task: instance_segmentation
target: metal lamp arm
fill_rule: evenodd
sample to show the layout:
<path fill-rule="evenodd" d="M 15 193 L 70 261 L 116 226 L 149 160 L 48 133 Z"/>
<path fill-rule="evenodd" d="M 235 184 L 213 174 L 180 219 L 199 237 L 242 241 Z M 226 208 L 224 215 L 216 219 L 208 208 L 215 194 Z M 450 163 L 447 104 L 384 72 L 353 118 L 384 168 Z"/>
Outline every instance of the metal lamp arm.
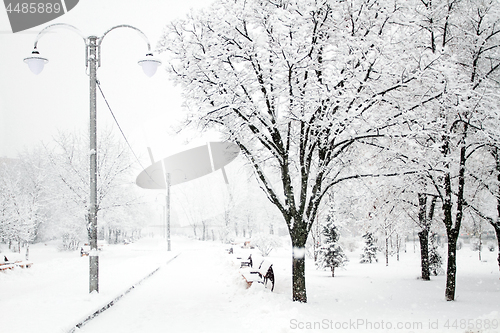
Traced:
<path fill-rule="evenodd" d="M 125 24 L 115 26 L 107 30 L 101 37 L 91 36 L 85 36 L 80 30 L 73 26 L 69 24 L 63 23 L 57 23 L 49 25 L 40 31 L 35 39 L 34 46 L 34 50 L 37 51 L 38 43 L 42 36 L 50 30 L 57 28 L 65 28 L 74 32 L 80 36 L 83 40 L 85 44 L 86 48 L 85 60 L 87 69 L 89 66 L 89 61 L 96 61 L 97 67 L 98 69 L 101 64 L 101 45 L 104 38 L 108 33 L 118 28 L 129 28 L 135 30 L 143 39 L 147 45 L 148 51 L 147 55 L 152 55 L 151 50 L 151 46 L 149 41 L 146 35 L 139 29 L 133 26 Z M 91 39 L 97 42 L 97 44 L 93 44 L 97 47 L 97 50 L 93 56 L 96 59 L 89 59 L 90 55 L 90 47 L 91 49 L 90 41 Z"/>
<path fill-rule="evenodd" d="M 150 43 L 146 35 L 139 29 L 133 26 L 124 24 L 125 25 L 121 25 L 115 26 L 106 31 L 102 36 L 102 37 L 99 38 L 98 47 L 100 47 L 105 36 L 110 32 L 118 28 L 130 28 L 138 32 L 139 34 L 147 44 L 149 54 L 151 52 L 151 48 Z"/>
<path fill-rule="evenodd" d="M 35 40 L 34 45 L 34 49 L 37 49 L 37 46 L 38 42 L 43 35 L 50 30 L 54 29 L 55 28 L 65 28 L 70 30 L 76 33 L 82 38 L 86 45 L 87 43 L 87 38 L 80 30 L 73 26 L 65 23 L 56 23 L 46 27 L 39 32 Z"/>

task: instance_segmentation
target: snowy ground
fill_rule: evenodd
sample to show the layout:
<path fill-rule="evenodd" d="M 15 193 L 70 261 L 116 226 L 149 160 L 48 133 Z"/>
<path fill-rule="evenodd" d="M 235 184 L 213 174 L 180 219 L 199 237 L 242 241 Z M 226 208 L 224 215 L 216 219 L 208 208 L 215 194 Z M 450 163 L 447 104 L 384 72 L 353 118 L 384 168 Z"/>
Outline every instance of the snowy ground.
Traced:
<path fill-rule="evenodd" d="M 465 247 L 458 252 L 457 300 L 449 303 L 444 300 L 445 276 L 438 276 L 427 282 L 419 280 L 418 253 L 408 244 L 408 253 L 402 253 L 399 263 L 393 256 L 387 268 L 382 260 L 375 264 L 358 264 L 359 252 L 348 253 L 351 259 L 346 270 L 338 270 L 334 279 L 328 271 L 316 271 L 310 259 L 307 263 L 307 278 L 308 304 L 291 303 L 291 249 L 284 248 L 272 252 L 270 257 L 276 276 L 276 287 L 273 293 L 259 285 L 247 289 L 233 261 L 234 257 L 225 253 L 226 246 L 216 242 L 204 242 L 173 238 L 173 252 L 167 252 L 165 244 L 161 239 L 144 239 L 134 244 L 109 246 L 102 251 L 100 258 L 100 294 L 88 295 L 88 258 L 80 258 L 78 253 L 58 252 L 53 244 L 32 246 L 30 250 L 33 268 L 0 273 L 0 332 L 19 333 L 68 332 L 72 327 L 160 266 L 160 270 L 134 289 L 113 306 L 75 332 L 81 333 L 120 332 L 318 332 L 500 332 L 500 276 L 496 262 L 496 252 L 483 251 L 483 262 L 478 261 L 477 253 Z M 166 262 L 178 254 L 180 255 L 168 264 Z"/>

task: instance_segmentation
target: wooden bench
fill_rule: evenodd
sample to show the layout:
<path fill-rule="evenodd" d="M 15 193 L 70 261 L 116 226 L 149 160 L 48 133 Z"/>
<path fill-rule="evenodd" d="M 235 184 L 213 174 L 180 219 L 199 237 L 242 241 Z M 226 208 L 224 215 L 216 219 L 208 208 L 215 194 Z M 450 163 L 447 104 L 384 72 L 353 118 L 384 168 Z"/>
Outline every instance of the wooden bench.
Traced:
<path fill-rule="evenodd" d="M 272 284 L 271 291 L 274 291 L 275 280 L 273 268 L 271 262 L 263 258 L 258 254 L 255 260 L 252 256 L 253 253 L 249 253 L 245 254 L 239 254 L 233 257 L 233 263 L 239 266 L 239 271 L 247 285 L 248 289 L 254 282 L 261 283 L 266 287 L 269 280 Z M 231 248 L 228 252 L 230 254 L 234 253 Z"/>
<path fill-rule="evenodd" d="M 30 268 L 33 264 L 32 262 L 26 261 L 17 261 L 16 260 L 15 265 L 22 268 Z"/>
<path fill-rule="evenodd" d="M 10 270 L 14 269 L 15 265 L 8 262 L 4 262 L 6 263 L 0 263 L 0 271 L 4 271 L 9 269 Z"/>
<path fill-rule="evenodd" d="M 251 267 L 253 266 L 252 261 L 251 255 L 247 260 L 242 260 L 241 258 L 237 258 L 239 261 L 240 259 L 240 268 L 247 267 Z"/>
<path fill-rule="evenodd" d="M 272 263 L 266 260 L 263 260 L 257 269 L 253 268 L 252 265 L 247 267 L 243 267 L 239 270 L 247 284 L 247 289 L 255 282 L 264 284 L 266 286 L 268 281 L 271 281 L 272 284 L 271 291 L 273 291 L 275 282 L 274 276 L 274 272 L 272 267 Z"/>
<path fill-rule="evenodd" d="M 30 268 L 33 264 L 32 262 L 26 261 L 22 261 L 18 260 L 20 261 L 10 262 L 6 262 L 0 263 L 0 271 L 11 270 L 15 268 L 16 267 L 26 268 Z"/>
<path fill-rule="evenodd" d="M 252 282 L 256 282 L 260 283 L 263 282 L 262 279 L 261 275 L 256 271 L 251 269 L 252 268 L 249 268 L 240 270 L 240 271 L 247 285 L 247 289 L 248 288 L 254 283 Z"/>
<path fill-rule="evenodd" d="M 90 244 L 86 243 L 82 246 L 81 245 L 80 255 L 81 257 L 88 256 L 90 255 L 91 249 Z M 97 245 L 97 250 L 100 251 L 104 248 L 103 247 L 104 244 L 99 241 Z"/>

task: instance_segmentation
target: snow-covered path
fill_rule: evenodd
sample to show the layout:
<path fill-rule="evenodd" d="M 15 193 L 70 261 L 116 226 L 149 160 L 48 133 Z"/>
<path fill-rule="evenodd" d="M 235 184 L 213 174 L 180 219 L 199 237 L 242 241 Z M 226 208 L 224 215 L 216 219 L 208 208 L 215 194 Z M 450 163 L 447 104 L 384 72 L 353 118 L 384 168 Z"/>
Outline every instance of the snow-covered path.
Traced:
<path fill-rule="evenodd" d="M 28 270 L 18 269 L 0 274 L 0 332 L 25 333 L 67 333 L 77 324 L 134 285 L 133 289 L 111 307 L 76 331 L 77 333 L 238 332 L 294 333 L 299 332 L 334 332 L 447 333 L 500 333 L 500 313 L 498 303 L 500 288 L 495 252 L 482 251 L 482 261 L 478 260 L 477 253 L 464 248 L 458 254 L 457 301 L 448 303 L 444 299 L 445 276 L 441 275 L 424 282 L 417 278 L 420 274 L 419 253 L 415 249 L 401 254 L 401 262 L 392 257 L 389 267 L 383 262 L 364 264 L 357 262 L 360 253 L 348 252 L 351 260 L 346 270 L 339 270 L 334 279 L 328 271 L 316 270 L 312 260 L 306 260 L 308 304 L 291 302 L 291 250 L 289 246 L 274 250 L 268 260 L 272 261 L 277 284 L 273 292 L 259 284 L 247 289 L 239 270 L 239 265 L 233 262 L 236 256 L 248 256 L 248 250 L 234 247 L 235 255 L 227 255 L 225 244 L 176 238 L 172 242 L 173 251 L 167 252 L 165 240 L 145 238 L 131 245 L 110 245 L 100 253 L 100 293 L 88 295 L 88 257 L 80 258 L 79 252 L 59 252 L 53 244 L 35 244 L 30 251 L 34 266 Z M 159 267 L 158 271 L 138 285 L 139 281 Z M 471 324 L 475 330 L 467 329 Z"/>
<path fill-rule="evenodd" d="M 220 243 L 185 241 L 176 243 L 175 250 L 181 252 L 178 258 L 167 265 L 112 307 L 80 329 L 77 333 L 196 332 L 259 332 L 274 333 L 339 331 L 348 332 L 373 332 L 373 324 L 379 332 L 458 332 L 463 333 L 467 331 L 460 328 L 461 321 L 473 320 L 475 325 L 499 322 L 497 302 L 498 280 L 494 265 L 467 259 L 474 267 L 462 272 L 459 278 L 460 290 L 460 300 L 452 303 L 443 301 L 444 276 L 435 277 L 431 282 L 418 281 L 418 260 L 394 263 L 388 268 L 383 264 L 365 265 L 352 263 L 347 271 L 340 271 L 338 277 L 332 279 L 327 272 L 318 271 L 309 266 L 308 289 L 312 300 L 306 305 L 290 302 L 290 264 L 289 251 L 282 251 L 272 256 L 278 285 L 273 294 L 259 284 L 246 289 L 240 274 Z M 462 251 L 462 259 L 474 254 Z M 478 330 L 478 332 L 498 332 L 497 327 L 492 330 Z M 495 258 L 492 253 L 489 263 Z M 320 325 L 312 328 L 307 325 Z"/>
<path fill-rule="evenodd" d="M 139 286 L 114 306 L 103 313 L 78 330 L 79 333 L 140 332 L 250 332 L 280 332 L 270 327 L 262 327 L 261 324 L 273 322 L 273 313 L 266 305 L 264 299 L 261 307 L 255 305 L 255 297 L 265 297 L 270 294 L 261 290 L 253 293 L 245 288 L 237 267 L 233 266 L 219 246 L 213 246 L 209 243 L 198 243 L 196 248 L 184 248 L 177 258 Z"/>
<path fill-rule="evenodd" d="M 59 251 L 57 243 L 36 244 L 30 247 L 30 259 L 34 264 L 30 269 L 17 269 L 0 273 L 0 332 L 25 333 L 43 333 L 66 332 L 77 323 L 119 295 L 153 271 L 164 264 L 176 254 L 176 252 L 167 252 L 165 242 L 157 239 L 145 239 L 133 244 L 106 246 L 100 254 L 99 274 L 100 278 L 100 293 L 95 295 L 88 294 L 88 279 L 89 261 L 88 257 L 80 257 L 79 251 Z M 22 254 L 8 253 L 13 260 L 22 259 Z"/>

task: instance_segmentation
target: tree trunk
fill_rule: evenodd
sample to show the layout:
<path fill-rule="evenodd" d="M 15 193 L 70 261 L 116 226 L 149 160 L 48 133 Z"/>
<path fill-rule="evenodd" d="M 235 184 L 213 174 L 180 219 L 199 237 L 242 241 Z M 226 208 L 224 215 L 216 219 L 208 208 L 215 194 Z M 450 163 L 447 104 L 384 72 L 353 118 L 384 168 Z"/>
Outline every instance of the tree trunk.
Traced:
<path fill-rule="evenodd" d="M 500 222 L 495 223 L 497 224 L 492 224 L 495 230 L 496 236 L 497 238 L 498 252 L 497 263 L 498 261 L 499 271 L 500 269 Z"/>
<path fill-rule="evenodd" d="M 482 245 L 482 235 L 481 222 L 480 220 L 479 237 L 478 251 L 479 261 L 483 260 L 482 259 L 481 257 Z"/>
<path fill-rule="evenodd" d="M 497 262 L 498 260 L 499 270 L 500 268 L 500 198 L 497 193 L 497 220 L 495 224 L 492 220 L 490 223 L 494 227 L 497 239 L 498 251 L 498 255 Z M 494 157 L 496 162 L 497 179 L 500 183 L 500 155 L 498 149 L 496 149 L 491 151 L 491 152 Z M 500 187 L 498 187 L 498 191 L 500 194 Z"/>
<path fill-rule="evenodd" d="M 443 204 L 444 222 L 446 229 L 448 241 L 448 252 L 447 275 L 445 298 L 448 301 L 452 301 L 455 299 L 456 279 L 456 257 L 457 243 L 463 215 L 464 198 L 465 176 L 466 150 L 464 145 L 465 137 L 464 140 L 461 144 L 460 153 L 460 167 L 458 177 L 457 206 L 456 205 L 455 223 L 453 223 L 452 210 L 453 210 L 452 199 L 453 194 L 451 180 L 451 176 L 449 172 L 445 173 L 444 178 L 444 184 L 445 196 Z M 445 150 L 449 144 L 449 141 L 446 141 Z M 465 126 L 464 134 L 467 130 L 467 124 Z"/>
<path fill-rule="evenodd" d="M 450 233 L 448 236 L 448 254 L 447 273 L 447 277 L 445 295 L 447 301 L 452 301 L 455 299 L 456 279 L 456 253 L 457 247 L 458 233 Z"/>
<path fill-rule="evenodd" d="M 398 263 L 400 259 L 400 248 L 401 240 L 398 233 L 397 235 L 396 233 L 396 243 L 397 259 Z"/>
<path fill-rule="evenodd" d="M 295 221 L 294 228 L 290 230 L 291 239 L 293 248 L 292 255 L 293 259 L 292 268 L 292 294 L 293 301 L 304 303 L 308 302 L 307 301 L 306 289 L 305 272 L 305 245 L 307 238 L 307 234 L 305 235 L 301 231 L 301 227 L 305 227 L 303 223 Z"/>
<path fill-rule="evenodd" d="M 419 213 L 418 217 L 419 219 L 418 223 L 422 230 L 418 234 L 419 239 L 420 243 L 421 261 L 421 278 L 426 281 L 430 280 L 429 258 L 428 243 L 429 230 L 430 224 L 427 218 L 427 196 L 422 193 L 418 193 L 419 209 Z"/>
<path fill-rule="evenodd" d="M 448 243 L 447 276 L 445 295 L 446 301 L 452 301 L 455 299 L 456 277 L 456 258 L 457 244 L 459 233 L 460 225 L 456 226 L 452 228 L 453 221 L 452 220 L 452 208 L 451 204 L 448 199 L 443 205 L 444 215 L 444 223 L 446 227 Z M 446 176 L 448 183 L 450 182 L 449 175 Z M 449 197 L 451 197 L 451 192 L 449 192 Z"/>
<path fill-rule="evenodd" d="M 388 266 L 389 262 L 389 247 L 388 242 L 389 242 L 387 234 L 387 232 L 385 232 L 385 254 L 386 262 L 386 266 Z"/>
<path fill-rule="evenodd" d="M 331 267 L 332 277 L 334 277 L 335 266 L 332 265 Z"/>
<path fill-rule="evenodd" d="M 447 273 L 447 277 L 445 295 L 446 301 L 452 301 L 455 299 L 456 277 L 456 257 L 457 243 L 460 227 L 458 218 L 459 216 L 457 211 L 457 220 L 453 228 L 452 207 L 451 198 L 452 194 L 451 187 L 451 178 L 449 172 L 445 176 L 445 184 L 446 198 L 443 204 L 444 222 L 446 227 L 448 243 Z"/>
<path fill-rule="evenodd" d="M 293 284 L 292 288 L 293 296 L 293 301 L 297 301 L 299 302 L 306 303 L 307 301 L 306 291 L 305 270 L 305 257 L 303 252 L 303 248 L 300 248 L 298 255 L 294 247 L 293 254 Z"/>
<path fill-rule="evenodd" d="M 430 280 L 429 258 L 428 243 L 429 230 L 428 229 L 424 229 L 418 233 L 419 238 L 420 242 L 421 262 L 421 276 L 422 280 L 426 280 L 426 281 Z"/>

